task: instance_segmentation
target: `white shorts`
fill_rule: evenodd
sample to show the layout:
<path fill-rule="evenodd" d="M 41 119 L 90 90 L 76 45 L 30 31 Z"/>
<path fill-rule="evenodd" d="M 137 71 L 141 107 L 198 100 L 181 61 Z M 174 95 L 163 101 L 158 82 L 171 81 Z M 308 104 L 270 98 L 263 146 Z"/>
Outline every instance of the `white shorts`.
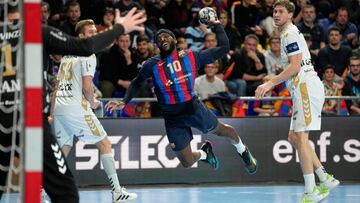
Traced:
<path fill-rule="evenodd" d="M 311 80 L 307 81 L 300 82 L 296 88 L 292 91 L 293 113 L 291 119 L 290 130 L 297 132 L 302 132 L 314 130 L 321 130 L 321 113 L 324 102 L 324 88 L 322 82 L 316 77 Z"/>
<path fill-rule="evenodd" d="M 61 147 L 65 144 L 71 146 L 73 145 L 73 140 L 74 136 L 86 143 L 94 144 L 104 139 L 108 135 L 104 129 L 97 118 L 93 113 L 89 115 L 75 116 L 59 115 L 55 115 L 54 120 L 54 125 L 55 135 L 58 142 Z"/>

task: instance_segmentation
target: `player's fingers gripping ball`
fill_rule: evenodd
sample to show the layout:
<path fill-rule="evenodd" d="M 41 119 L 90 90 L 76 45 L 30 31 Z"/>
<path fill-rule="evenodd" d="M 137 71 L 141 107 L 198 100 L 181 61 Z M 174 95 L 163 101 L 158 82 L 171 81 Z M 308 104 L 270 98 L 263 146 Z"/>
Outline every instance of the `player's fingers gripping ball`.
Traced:
<path fill-rule="evenodd" d="M 218 21 L 218 18 L 215 10 L 210 7 L 206 7 L 202 8 L 199 12 L 199 19 L 200 23 L 204 24 L 205 25 L 209 25 L 210 22 L 213 22 Z"/>

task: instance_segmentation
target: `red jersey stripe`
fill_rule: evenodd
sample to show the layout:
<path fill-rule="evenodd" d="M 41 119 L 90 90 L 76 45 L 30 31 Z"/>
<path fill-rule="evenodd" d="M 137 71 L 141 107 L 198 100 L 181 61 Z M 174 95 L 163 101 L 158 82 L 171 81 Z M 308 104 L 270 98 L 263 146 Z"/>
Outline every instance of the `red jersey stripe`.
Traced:
<path fill-rule="evenodd" d="M 158 67 L 158 72 L 160 76 L 160 78 L 162 82 L 163 83 L 165 88 L 165 92 L 169 95 L 170 100 L 170 104 L 175 104 L 176 102 L 175 103 L 175 98 L 173 92 L 172 93 L 171 88 L 166 84 L 168 83 L 166 77 L 166 75 L 164 71 L 163 66 L 164 62 L 161 60 L 156 64 L 158 64 L 157 69 Z"/>

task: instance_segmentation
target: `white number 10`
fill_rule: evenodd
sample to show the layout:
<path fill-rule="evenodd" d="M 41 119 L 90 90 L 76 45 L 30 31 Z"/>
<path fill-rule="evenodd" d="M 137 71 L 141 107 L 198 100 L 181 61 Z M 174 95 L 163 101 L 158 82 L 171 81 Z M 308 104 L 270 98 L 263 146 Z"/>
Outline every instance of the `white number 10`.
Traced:
<path fill-rule="evenodd" d="M 178 72 L 181 71 L 181 65 L 179 61 L 177 60 L 173 61 L 172 63 L 168 63 L 167 66 L 170 70 L 173 75 L 174 72 Z"/>

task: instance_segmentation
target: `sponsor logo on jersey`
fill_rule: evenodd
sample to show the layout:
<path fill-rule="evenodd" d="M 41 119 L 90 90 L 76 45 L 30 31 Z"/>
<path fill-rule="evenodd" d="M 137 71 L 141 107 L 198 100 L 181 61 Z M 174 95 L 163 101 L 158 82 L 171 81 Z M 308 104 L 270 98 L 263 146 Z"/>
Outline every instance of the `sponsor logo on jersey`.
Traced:
<path fill-rule="evenodd" d="M 302 60 L 301 65 L 301 67 L 307 65 L 312 65 L 312 62 L 310 58 Z"/>
<path fill-rule="evenodd" d="M 0 32 L 0 37 L 1 41 L 5 40 L 14 39 L 18 39 L 20 35 L 20 31 L 19 30 L 15 30 L 15 31 L 3 33 Z"/>
<path fill-rule="evenodd" d="M 182 58 L 185 56 L 185 52 L 186 51 L 182 50 L 178 52 L 179 57 Z"/>
<path fill-rule="evenodd" d="M 286 46 L 287 53 L 291 53 L 299 50 L 299 44 L 298 46 L 297 42 L 292 42 L 294 43 L 290 43 L 290 44 Z"/>

